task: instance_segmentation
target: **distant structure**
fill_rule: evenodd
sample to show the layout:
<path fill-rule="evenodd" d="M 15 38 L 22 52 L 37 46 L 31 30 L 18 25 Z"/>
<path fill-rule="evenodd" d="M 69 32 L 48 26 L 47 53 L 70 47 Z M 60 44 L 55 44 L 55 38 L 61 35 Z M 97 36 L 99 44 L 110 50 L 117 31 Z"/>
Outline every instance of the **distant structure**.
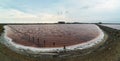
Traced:
<path fill-rule="evenodd" d="M 65 24 L 65 22 L 63 21 L 59 21 L 58 24 Z"/>
<path fill-rule="evenodd" d="M 102 24 L 102 22 L 98 22 L 98 24 Z"/>

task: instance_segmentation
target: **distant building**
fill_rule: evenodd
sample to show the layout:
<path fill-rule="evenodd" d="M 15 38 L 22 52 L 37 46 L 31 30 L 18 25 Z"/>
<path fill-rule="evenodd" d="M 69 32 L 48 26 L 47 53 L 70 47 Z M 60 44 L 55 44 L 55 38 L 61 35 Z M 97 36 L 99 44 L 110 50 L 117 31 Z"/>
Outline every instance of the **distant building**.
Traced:
<path fill-rule="evenodd" d="M 59 21 L 58 24 L 65 24 L 65 22 L 63 21 Z"/>
<path fill-rule="evenodd" d="M 99 22 L 99 24 L 102 24 L 102 22 Z"/>

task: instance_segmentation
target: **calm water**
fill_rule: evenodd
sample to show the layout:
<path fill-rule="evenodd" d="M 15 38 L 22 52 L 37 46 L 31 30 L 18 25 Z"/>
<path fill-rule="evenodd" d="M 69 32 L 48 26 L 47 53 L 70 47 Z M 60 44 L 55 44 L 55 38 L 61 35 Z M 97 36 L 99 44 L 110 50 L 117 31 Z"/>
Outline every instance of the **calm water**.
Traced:
<path fill-rule="evenodd" d="M 99 30 L 96 25 L 90 24 L 68 24 L 70 25 L 66 24 L 62 25 L 58 24 L 60 25 L 6 25 L 11 28 L 11 31 L 9 31 L 8 36 L 12 38 L 14 42 L 25 45 L 29 46 L 33 46 L 37 47 L 45 45 L 43 46 L 48 47 L 61 47 L 65 45 L 66 46 L 72 45 L 75 44 L 81 43 L 92 40 L 92 39 L 96 38 L 99 34 Z M 34 44 L 33 42 L 34 40 Z"/>
<path fill-rule="evenodd" d="M 103 24 L 103 26 L 106 26 L 112 28 L 119 30 L 120 30 L 120 25 L 108 24 Z"/>

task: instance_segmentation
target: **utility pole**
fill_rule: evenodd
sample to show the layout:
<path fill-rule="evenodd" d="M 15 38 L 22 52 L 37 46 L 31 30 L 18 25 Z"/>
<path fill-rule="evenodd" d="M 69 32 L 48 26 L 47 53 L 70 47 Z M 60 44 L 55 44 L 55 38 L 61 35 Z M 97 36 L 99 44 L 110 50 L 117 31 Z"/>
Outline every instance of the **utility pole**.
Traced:
<path fill-rule="evenodd" d="M 55 47 L 55 42 L 53 42 L 53 46 Z"/>
<path fill-rule="evenodd" d="M 44 46 L 45 48 L 46 41 L 44 39 Z"/>
<path fill-rule="evenodd" d="M 63 46 L 64 52 L 66 52 L 66 46 L 65 45 Z"/>

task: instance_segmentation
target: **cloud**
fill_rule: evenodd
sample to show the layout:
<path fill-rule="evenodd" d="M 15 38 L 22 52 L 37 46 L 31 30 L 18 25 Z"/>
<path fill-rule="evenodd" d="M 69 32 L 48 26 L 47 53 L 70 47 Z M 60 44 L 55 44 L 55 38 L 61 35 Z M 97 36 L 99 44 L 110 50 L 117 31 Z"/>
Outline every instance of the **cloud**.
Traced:
<path fill-rule="evenodd" d="M 101 3 L 95 5 L 94 9 L 96 9 L 96 11 L 109 11 L 114 10 L 118 8 L 119 4 L 119 2 L 118 4 L 119 0 L 103 0 L 105 1 L 101 1 Z"/>
<path fill-rule="evenodd" d="M 120 5 L 119 3 L 120 1 L 118 0 L 64 0 L 47 2 L 48 3 L 42 4 L 36 3 L 37 1 L 30 0 L 28 1 L 27 0 L 24 2 L 25 1 L 20 1 L 16 3 L 16 1 L 11 0 L 12 1 L 8 6 L 5 2 L 5 4 L 2 3 L 2 5 L 6 6 L 1 8 L 0 9 L 0 14 L 3 14 L 1 15 L 0 16 L 0 23 L 2 19 L 4 19 L 9 22 L 14 22 L 12 21 L 19 22 L 48 22 L 55 22 L 63 20 L 63 21 L 72 22 L 92 22 L 107 21 L 112 20 L 119 17 L 120 13 L 119 12 L 120 8 L 119 10 Z M 38 2 L 42 3 L 42 1 L 40 1 Z M 29 2 L 33 2 L 31 3 L 27 3 Z M 7 8 L 5 7 L 9 7 L 10 8 Z M 8 0 L 7 4 L 9 2 Z M 10 5 L 11 4 L 13 5 Z M 21 5 L 22 4 L 24 5 Z"/>
<path fill-rule="evenodd" d="M 2 9 L 1 11 L 0 9 L 0 13 L 3 15 L 0 15 L 0 23 L 7 23 L 5 22 L 10 23 L 23 23 L 21 22 L 25 23 L 29 22 L 30 23 L 34 22 L 35 23 L 42 23 L 40 22 L 44 23 L 46 22 L 49 23 L 47 22 L 51 23 L 56 22 L 61 20 L 65 20 L 64 21 L 68 19 L 63 15 L 52 14 L 48 13 L 44 13 L 32 14 L 23 12 L 18 10 L 12 9 L 5 9 L 1 7 Z"/>
<path fill-rule="evenodd" d="M 40 13 L 42 14 L 38 15 L 40 19 L 41 17 L 41 20 L 52 21 L 54 21 L 65 20 L 63 21 L 67 20 L 67 17 L 64 15 L 50 14 L 48 13 Z"/>
<path fill-rule="evenodd" d="M 2 8 L 0 11 L 0 13 L 3 15 L 0 15 L 0 18 L 36 18 L 37 16 L 36 15 L 32 15 L 32 14 L 22 12 L 18 10 L 12 9 L 6 9 Z"/>

